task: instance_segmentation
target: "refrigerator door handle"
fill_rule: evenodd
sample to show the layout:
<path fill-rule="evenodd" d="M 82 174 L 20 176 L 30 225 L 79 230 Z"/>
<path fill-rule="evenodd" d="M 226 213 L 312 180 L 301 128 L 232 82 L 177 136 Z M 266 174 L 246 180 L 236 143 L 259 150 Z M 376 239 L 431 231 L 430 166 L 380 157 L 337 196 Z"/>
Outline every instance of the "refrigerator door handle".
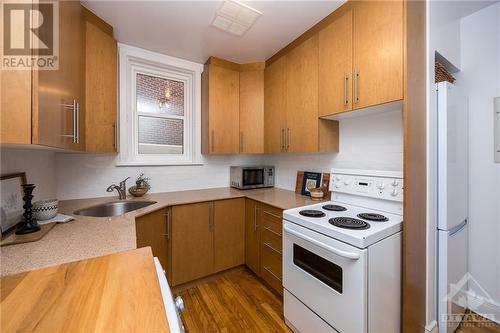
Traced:
<path fill-rule="evenodd" d="M 463 222 L 449 230 L 449 235 L 450 237 L 453 236 L 461 231 L 467 225 L 468 221 L 466 218 Z"/>

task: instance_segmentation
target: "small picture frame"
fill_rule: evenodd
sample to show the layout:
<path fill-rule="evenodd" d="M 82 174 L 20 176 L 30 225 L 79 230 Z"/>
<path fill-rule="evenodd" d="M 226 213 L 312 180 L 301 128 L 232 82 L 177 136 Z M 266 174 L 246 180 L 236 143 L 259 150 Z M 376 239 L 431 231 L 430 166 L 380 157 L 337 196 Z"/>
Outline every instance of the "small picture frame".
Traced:
<path fill-rule="evenodd" d="M 306 196 L 310 196 L 310 190 L 314 188 L 317 188 L 321 186 L 322 174 L 323 173 L 311 172 L 304 172 L 304 174 L 302 188 L 301 194 Z"/>
<path fill-rule="evenodd" d="M 26 175 L 23 171 L 22 173 L 15 173 L 0 176 L 1 199 L 0 210 L 0 227 L 2 234 L 15 225 L 23 219 L 22 215 L 24 211 L 23 206 L 23 197 L 24 193 L 21 185 L 27 184 Z"/>

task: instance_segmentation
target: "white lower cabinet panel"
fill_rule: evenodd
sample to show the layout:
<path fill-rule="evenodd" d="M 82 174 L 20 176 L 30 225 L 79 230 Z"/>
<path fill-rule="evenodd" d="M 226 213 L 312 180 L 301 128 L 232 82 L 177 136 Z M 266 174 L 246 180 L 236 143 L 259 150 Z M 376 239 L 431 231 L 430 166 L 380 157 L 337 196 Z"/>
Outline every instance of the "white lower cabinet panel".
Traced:
<path fill-rule="evenodd" d="M 295 333 L 323 333 L 338 332 L 330 326 L 285 289 L 284 292 L 284 311 L 287 323 Z"/>

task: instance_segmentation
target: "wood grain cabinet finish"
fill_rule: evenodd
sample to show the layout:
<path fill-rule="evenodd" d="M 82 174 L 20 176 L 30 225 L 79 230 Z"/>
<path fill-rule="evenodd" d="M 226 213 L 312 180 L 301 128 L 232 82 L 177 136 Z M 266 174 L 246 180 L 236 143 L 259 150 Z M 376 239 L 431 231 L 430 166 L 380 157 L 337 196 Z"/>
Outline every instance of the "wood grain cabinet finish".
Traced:
<path fill-rule="evenodd" d="M 354 59 L 353 65 L 354 85 L 353 108 L 358 109 L 403 99 L 403 1 L 359 1 L 353 3 L 354 11 L 354 32 L 353 37 Z"/>
<path fill-rule="evenodd" d="M 239 101 L 239 119 L 240 141 L 240 153 L 249 154 L 264 153 L 264 63 L 258 63 L 256 64 L 240 65 L 239 81 L 240 94 Z"/>
<path fill-rule="evenodd" d="M 233 199 L 214 201 L 214 255 L 214 273 L 244 264 L 245 262 L 245 198 Z"/>
<path fill-rule="evenodd" d="M 353 51 L 352 47 L 353 41 L 353 14 L 352 10 L 347 10 L 340 16 L 325 28 L 319 32 L 319 116 L 329 115 L 352 110 L 352 94 L 353 78 L 352 73 Z"/>
<path fill-rule="evenodd" d="M 83 8 L 78 1 L 59 1 L 59 70 L 32 70 L 32 110 L 33 116 L 32 143 L 54 147 L 75 150 L 84 150 L 85 146 L 85 28 L 83 14 Z M 79 106 L 75 111 L 75 105 Z"/>
<path fill-rule="evenodd" d="M 86 51 L 85 60 L 86 64 L 85 89 L 86 115 L 85 119 L 86 131 L 86 145 L 85 150 L 88 152 L 101 153 L 117 151 L 117 130 L 116 126 L 117 122 L 117 43 L 113 36 L 113 28 L 90 11 L 84 8 L 85 24 Z"/>
<path fill-rule="evenodd" d="M 193 204 L 176 206 L 172 207 L 172 281 L 173 286 L 194 280 L 212 274 L 214 270 L 214 232 L 213 209 L 213 201 Z"/>
<path fill-rule="evenodd" d="M 216 63 L 209 59 L 205 66 L 202 76 L 202 152 L 205 154 L 238 154 L 240 147 L 239 116 L 239 72 L 237 68 L 224 67 Z"/>
<path fill-rule="evenodd" d="M 285 92 L 286 86 L 286 78 L 285 69 L 286 57 L 282 57 L 277 60 L 265 68 L 264 87 L 264 149 L 266 153 L 279 153 L 285 151 L 284 138 L 284 132 L 286 128 Z"/>
<path fill-rule="evenodd" d="M 136 238 L 137 248 L 151 246 L 154 257 L 158 257 L 161 264 L 166 273 L 168 280 L 171 281 L 172 264 L 171 259 L 171 229 L 171 208 L 165 208 L 137 218 L 136 221 Z"/>
<path fill-rule="evenodd" d="M 260 228 L 258 224 L 261 220 L 260 216 L 261 212 L 259 203 L 255 201 L 250 199 L 246 199 L 245 208 L 245 263 L 255 274 L 260 275 Z"/>

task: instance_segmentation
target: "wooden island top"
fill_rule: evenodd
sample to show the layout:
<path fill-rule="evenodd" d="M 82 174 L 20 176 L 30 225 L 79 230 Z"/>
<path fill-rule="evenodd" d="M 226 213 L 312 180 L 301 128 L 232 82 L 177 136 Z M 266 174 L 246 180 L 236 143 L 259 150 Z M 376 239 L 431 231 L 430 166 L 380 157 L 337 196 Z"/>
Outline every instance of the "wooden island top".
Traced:
<path fill-rule="evenodd" d="M 68 263 L 8 276 L 1 277 L 1 332 L 31 331 L 42 332 L 169 332 L 168 325 L 151 249 L 148 247 L 95 258 Z"/>

